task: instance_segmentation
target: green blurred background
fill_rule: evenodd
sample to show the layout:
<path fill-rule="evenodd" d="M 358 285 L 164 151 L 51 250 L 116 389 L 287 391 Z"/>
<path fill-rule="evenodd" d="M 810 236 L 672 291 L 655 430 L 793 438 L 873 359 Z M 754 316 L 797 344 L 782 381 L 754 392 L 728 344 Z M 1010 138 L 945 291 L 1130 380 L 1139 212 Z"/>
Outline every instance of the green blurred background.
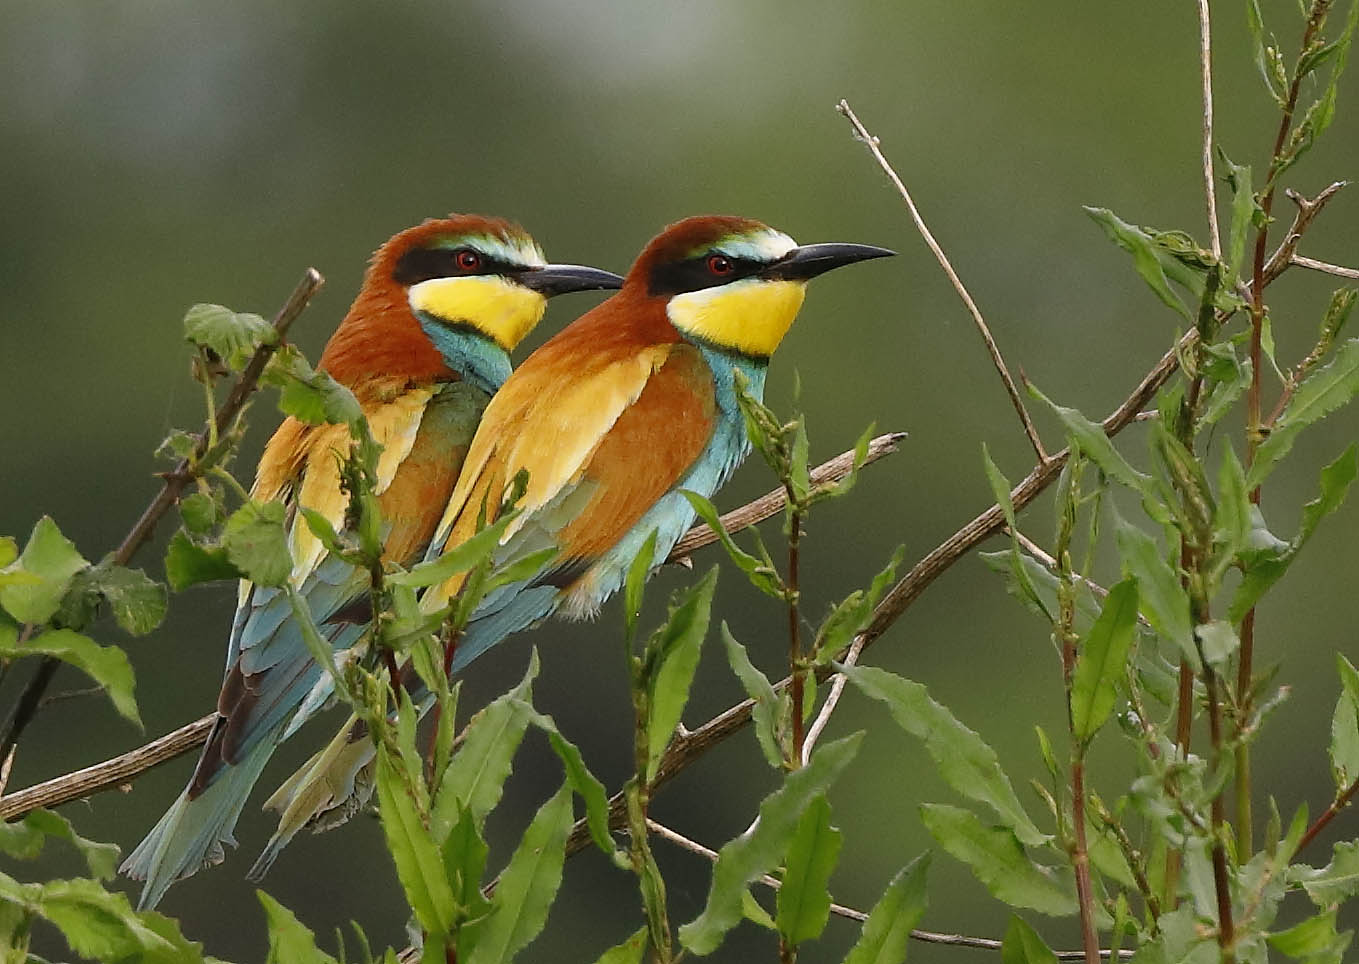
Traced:
<path fill-rule="evenodd" d="M 989 503 L 981 443 L 1013 479 L 1028 471 L 1030 453 L 970 321 L 889 186 L 832 106 L 845 96 L 879 137 L 989 320 L 1007 357 L 1053 397 L 1102 417 L 1166 348 L 1177 326 L 1079 206 L 1096 203 L 1140 223 L 1187 228 L 1203 240 L 1196 19 L 1191 2 L 1133 4 L 657 2 L 168 3 L 8 0 L 0 10 L 0 532 L 22 536 L 48 512 L 92 559 L 116 544 L 155 489 L 151 452 L 170 427 L 198 425 L 201 409 L 179 332 L 184 307 L 201 300 L 271 314 L 308 264 L 329 279 L 295 336 L 313 358 L 352 297 L 371 249 L 403 226 L 456 209 L 519 218 L 555 257 L 623 270 L 646 239 L 675 218 L 707 211 L 757 216 L 805 241 L 842 240 L 891 245 L 902 255 L 818 280 L 772 371 L 768 400 L 789 411 L 797 371 L 817 457 L 842 451 L 867 423 L 911 433 L 900 453 L 868 471 L 853 498 L 824 507 L 811 519 L 804 568 L 809 614 L 865 582 L 898 543 L 913 561 Z M 1019 608 L 978 560 L 969 557 L 940 579 L 871 653 L 871 661 L 918 679 L 995 745 L 1021 786 L 1039 769 L 1032 724 L 1061 731 L 1059 667 L 1043 627 Z M 1287 813 L 1305 799 L 1317 813 L 1331 794 L 1324 748 L 1335 694 L 1334 651 L 1355 652 L 1354 505 L 1322 531 L 1260 617 L 1260 665 L 1278 662 L 1296 697 L 1276 715 L 1258 752 L 1258 784 L 1273 787 Z M 95 698 L 49 706 L 23 742 L 10 786 L 18 787 L 105 758 L 199 716 L 214 704 L 234 590 L 215 585 L 176 599 L 163 629 L 130 645 L 147 733 L 138 733 Z M 846 843 L 832 890 L 843 902 L 867 907 L 893 873 L 929 844 L 914 810 L 919 800 L 952 800 L 917 747 L 878 709 L 851 695 L 832 730 L 871 729 L 857 765 L 832 794 Z M 403 942 L 404 907 L 375 821 L 361 817 L 339 832 L 297 840 L 267 879 L 268 890 L 324 936 L 352 917 L 378 942 Z M 613 605 L 595 626 L 551 625 L 532 636 L 545 664 L 537 696 L 611 788 L 628 766 L 628 708 Z M 237 961 L 263 958 L 262 914 L 243 875 L 271 826 L 252 806 L 239 825 L 240 853 L 175 888 L 162 906 L 213 953 Z M 658 797 L 656 817 L 714 847 L 746 826 L 772 781 L 748 732 L 721 746 Z M 593 852 L 571 860 L 546 932 L 524 961 L 591 960 L 641 921 L 632 881 Z M 1242 3 L 1216 10 L 1218 142 L 1233 159 L 1261 168 L 1278 121 L 1251 64 Z M 84 834 L 132 847 L 188 778 L 185 758 L 67 812 Z M 1353 411 L 1306 435 L 1294 462 L 1268 485 L 1265 509 L 1279 531 L 1291 532 L 1317 472 L 1359 428 Z M 1000 936 L 1006 915 L 960 865 L 938 857 L 924 927 Z M 1336 127 L 1285 182 L 1310 195 L 1333 179 L 1359 175 L 1359 84 L 1345 78 Z M 555 758 L 531 738 L 491 827 L 494 862 L 561 778 Z M 1294 271 L 1271 291 L 1281 358 L 1305 353 L 1335 279 Z M 718 608 L 771 674 L 781 663 L 781 613 L 726 571 Z M 1303 253 L 1349 264 L 1359 261 L 1358 196 L 1341 195 L 1307 238 Z M 529 653 L 520 637 L 479 661 L 465 683 L 465 706 L 480 705 L 520 676 Z M 706 894 L 708 866 L 659 843 L 676 922 L 692 918 Z M 717 647 L 709 646 L 686 721 L 694 725 L 740 696 Z M 839 961 L 858 928 L 835 919 L 804 961 Z M 1096 748 L 1097 787 L 1110 798 L 1121 790 L 1117 736 Z M 746 926 L 717 957 L 773 959 L 771 938 Z M 331 724 L 329 718 L 281 752 L 262 784 L 277 783 Z M 772 485 L 753 460 L 719 498 L 724 509 Z M 598 299 L 585 295 L 554 301 L 535 344 Z M 1301 33 L 1293 2 L 1264 4 L 1288 51 Z M 240 467 L 245 475 L 277 418 L 263 401 Z M 691 577 L 677 570 L 654 581 L 648 619 L 659 619 L 665 592 Z M 1052 944 L 1074 944 L 1070 923 L 1035 920 Z M 915 956 L 949 961 L 991 958 L 917 946 Z M 1049 538 L 1047 499 L 1028 517 L 1033 536 Z M 76 873 L 76 864 L 54 858 L 36 872 Z M 1242 447 L 1236 421 L 1215 439 Z M 64 670 L 56 690 L 84 685 Z M 49 933 L 36 950 L 61 953 Z M 1123 447 L 1142 453 L 1136 427 Z M 158 573 L 156 550 L 138 560 Z"/>

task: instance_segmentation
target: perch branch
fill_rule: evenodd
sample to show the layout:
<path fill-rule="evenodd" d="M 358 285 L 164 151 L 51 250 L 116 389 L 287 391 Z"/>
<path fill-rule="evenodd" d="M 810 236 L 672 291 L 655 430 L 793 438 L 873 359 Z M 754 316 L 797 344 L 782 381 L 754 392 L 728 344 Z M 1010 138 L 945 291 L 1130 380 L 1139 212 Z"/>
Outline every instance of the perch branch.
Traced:
<path fill-rule="evenodd" d="M 1290 259 L 1290 263 L 1294 265 L 1352 280 L 1359 280 L 1359 269 L 1349 268 L 1293 254 Z"/>
<path fill-rule="evenodd" d="M 852 109 L 847 101 L 842 99 L 836 109 L 847 118 L 854 129 L 855 138 L 863 142 L 903 199 L 916 227 L 972 316 L 1040 463 L 1048 461 L 1048 456 L 1021 396 L 996 343 L 981 313 L 938 243 L 923 220 L 908 190 L 881 150 L 879 138 L 869 132 Z"/>

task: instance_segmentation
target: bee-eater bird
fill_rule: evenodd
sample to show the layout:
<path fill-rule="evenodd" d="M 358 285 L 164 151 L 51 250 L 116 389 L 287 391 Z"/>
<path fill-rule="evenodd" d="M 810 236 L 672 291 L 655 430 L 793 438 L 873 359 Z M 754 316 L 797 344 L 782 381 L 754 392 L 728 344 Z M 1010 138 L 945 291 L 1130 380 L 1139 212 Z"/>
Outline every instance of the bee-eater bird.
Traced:
<path fill-rule="evenodd" d="M 572 618 L 591 616 L 622 583 L 628 568 L 653 531 L 657 533 L 650 567 L 658 568 L 696 516 L 680 489 L 711 497 L 751 449 L 737 399 L 739 372 L 753 397 L 762 398 L 768 362 L 796 317 L 810 279 L 842 265 L 895 253 L 881 247 L 835 243 L 798 246 L 792 238 L 755 220 L 701 215 L 671 225 L 649 243 L 632 266 L 621 290 L 558 333 L 523 362 L 488 405 L 429 550 L 431 556 L 461 543 L 475 532 L 483 507 L 492 522 L 507 486 L 521 469 L 529 473 L 520 513 L 503 535 L 499 556 L 508 560 L 553 546 L 558 552 L 536 575 L 487 595 L 458 641 L 451 665 L 455 672 L 508 635 L 558 612 Z M 425 590 L 420 606 L 434 612 L 460 590 L 460 576 Z"/>
<path fill-rule="evenodd" d="M 459 475 L 467 448 L 490 397 L 510 375 L 510 353 L 542 317 L 547 298 L 564 292 L 618 288 L 622 278 L 591 267 L 547 264 L 538 245 L 521 227 L 504 220 L 472 214 L 427 221 L 394 236 L 375 252 L 356 300 L 324 349 L 318 366 L 354 393 L 381 450 L 374 489 L 384 523 L 383 560 L 408 565 L 422 558 Z M 221 860 L 247 796 L 277 744 L 323 702 L 314 691 L 324 674 L 309 655 L 284 590 L 241 582 L 216 720 L 189 785 L 122 866 L 124 874 L 145 881 L 139 906 L 153 908 L 174 881 Z M 337 529 L 342 528 L 348 499 L 341 486 L 340 457 L 350 449 L 347 425 L 308 425 L 288 417 L 272 437 L 259 462 L 252 497 L 283 502 L 289 508 L 288 539 L 294 565 L 289 579 L 305 599 L 321 632 L 338 651 L 356 643 L 369 620 L 366 575 L 326 550 L 296 510 L 300 505 L 321 513 Z"/>

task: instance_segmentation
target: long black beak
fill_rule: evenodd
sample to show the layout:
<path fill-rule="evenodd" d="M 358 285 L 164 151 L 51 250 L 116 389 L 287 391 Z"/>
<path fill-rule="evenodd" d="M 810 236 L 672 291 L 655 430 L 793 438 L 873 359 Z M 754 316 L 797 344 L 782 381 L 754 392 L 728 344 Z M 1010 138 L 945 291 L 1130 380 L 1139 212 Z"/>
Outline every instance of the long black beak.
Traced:
<path fill-rule="evenodd" d="M 799 246 L 763 271 L 764 276 L 771 279 L 804 281 L 839 267 L 860 261 L 890 256 L 894 256 L 897 252 L 881 247 L 849 243 L 823 243 Z"/>
<path fill-rule="evenodd" d="M 590 290 L 611 290 L 621 288 L 624 280 L 620 275 L 588 266 L 564 264 L 549 264 L 544 266 L 527 269 L 517 274 L 517 280 L 523 285 L 548 297 L 571 292 Z"/>

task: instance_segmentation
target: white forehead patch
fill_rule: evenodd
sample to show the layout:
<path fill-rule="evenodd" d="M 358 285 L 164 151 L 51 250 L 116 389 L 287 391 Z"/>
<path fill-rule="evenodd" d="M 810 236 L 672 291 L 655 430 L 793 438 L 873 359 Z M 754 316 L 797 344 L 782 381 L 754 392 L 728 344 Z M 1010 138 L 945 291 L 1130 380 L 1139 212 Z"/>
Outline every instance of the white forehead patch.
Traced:
<path fill-rule="evenodd" d="M 766 262 L 777 261 L 798 246 L 796 242 L 786 234 L 773 229 L 768 229 L 757 234 L 727 237 L 715 245 L 716 250 L 735 258 Z"/>
<path fill-rule="evenodd" d="M 547 263 L 540 247 L 529 238 L 514 238 L 508 241 L 496 236 L 476 234 L 447 239 L 439 243 L 437 247 L 446 248 L 470 247 L 493 259 L 516 265 L 540 267 Z"/>

